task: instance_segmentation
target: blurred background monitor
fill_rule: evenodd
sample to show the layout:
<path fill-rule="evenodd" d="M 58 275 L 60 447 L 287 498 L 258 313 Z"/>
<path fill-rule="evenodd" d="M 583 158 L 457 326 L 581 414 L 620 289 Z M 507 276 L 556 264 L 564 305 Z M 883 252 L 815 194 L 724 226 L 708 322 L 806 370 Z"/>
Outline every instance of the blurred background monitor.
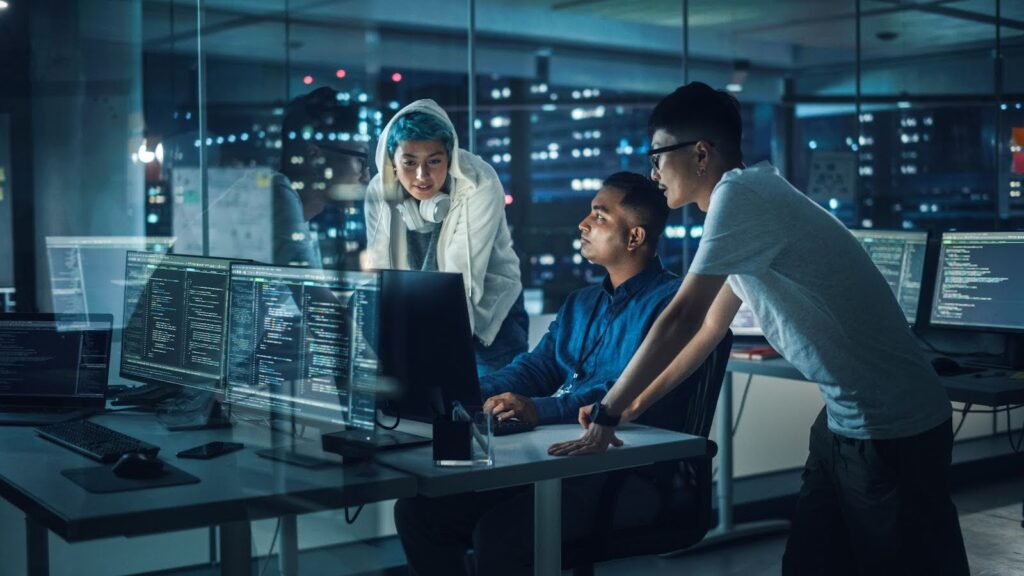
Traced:
<path fill-rule="evenodd" d="M 111 365 L 119 366 L 121 330 L 124 324 L 124 290 L 126 255 L 129 250 L 166 253 L 174 246 L 175 237 L 113 236 L 48 236 L 45 240 L 49 265 L 52 311 L 59 314 L 92 314 L 103 313 L 113 315 L 113 344 L 111 350 Z M 108 375 L 111 383 L 126 383 L 117 376 L 117 371 L 111 370 Z"/>
<path fill-rule="evenodd" d="M 49 236 L 45 238 L 49 267 L 53 312 L 63 314 L 109 313 L 114 315 L 114 328 L 123 327 L 124 315 L 123 299 L 126 257 L 129 250 L 168 253 L 175 241 L 175 237 L 137 237 L 87 236 L 77 237 Z"/>
<path fill-rule="evenodd" d="M 311 424 L 326 429 L 347 426 L 366 429 L 374 428 L 376 409 L 376 391 L 379 374 L 376 352 L 378 274 L 372 273 L 240 264 L 231 265 L 229 295 L 226 388 L 226 401 L 235 409 L 268 418 Z"/>
<path fill-rule="evenodd" d="M 742 303 L 731 324 L 730 328 L 735 336 L 759 337 L 763 335 L 763 331 L 756 316 L 750 306 L 746 303 Z"/>
<path fill-rule="evenodd" d="M 931 309 L 930 324 L 937 326 L 1007 332 L 1024 332 L 1024 232 L 947 232 L 942 235 L 934 293 Z"/>
<path fill-rule="evenodd" d="M 928 231 L 923 231 L 850 230 L 862 245 L 891 288 L 909 324 L 915 324 L 920 301 L 928 239 Z"/>
<path fill-rule="evenodd" d="M 212 390 L 220 389 L 223 382 L 229 274 L 232 260 L 182 255 L 175 255 L 130 251 L 127 256 L 124 297 L 125 326 L 123 331 L 120 370 L 121 377 L 146 383 L 183 385 Z"/>

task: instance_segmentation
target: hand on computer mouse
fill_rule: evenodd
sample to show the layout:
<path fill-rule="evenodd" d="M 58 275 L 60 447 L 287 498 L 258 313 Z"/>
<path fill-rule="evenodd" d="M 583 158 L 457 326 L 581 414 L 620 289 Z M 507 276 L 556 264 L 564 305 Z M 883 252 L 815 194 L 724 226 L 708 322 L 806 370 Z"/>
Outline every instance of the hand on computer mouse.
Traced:
<path fill-rule="evenodd" d="M 499 421 L 503 421 L 515 418 L 534 426 L 538 425 L 539 419 L 536 406 L 529 397 L 509 392 L 489 397 L 484 404 L 483 411 L 493 413 Z"/>
<path fill-rule="evenodd" d="M 161 476 L 164 472 L 164 462 L 155 457 L 139 452 L 132 452 L 122 455 L 118 461 L 113 467 L 114 474 L 120 477 L 132 479 L 149 479 Z"/>

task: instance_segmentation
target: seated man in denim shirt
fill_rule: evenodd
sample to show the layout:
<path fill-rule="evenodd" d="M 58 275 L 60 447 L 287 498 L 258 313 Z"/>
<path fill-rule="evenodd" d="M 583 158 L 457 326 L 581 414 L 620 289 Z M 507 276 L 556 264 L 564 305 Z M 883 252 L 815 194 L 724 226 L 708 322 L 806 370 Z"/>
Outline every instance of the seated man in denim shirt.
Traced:
<path fill-rule="evenodd" d="M 654 183 L 641 175 L 621 172 L 608 177 L 592 201 L 590 214 L 579 224 L 582 255 L 592 263 L 605 267 L 608 275 L 601 284 L 585 287 L 571 293 L 538 346 L 531 352 L 519 355 L 510 365 L 481 379 L 482 397 L 486 399 L 484 410 L 492 410 L 499 419 L 517 418 L 536 424 L 575 423 L 580 408 L 601 399 L 622 371 L 659 314 L 679 288 L 680 277 L 664 269 L 655 250 L 668 216 L 667 200 Z M 528 573 L 532 555 L 532 524 L 529 486 L 439 498 L 419 497 L 399 500 L 395 510 L 396 524 L 412 574 L 466 574 L 466 551 L 473 549 L 478 574 Z M 592 498 L 601 485 L 599 481 L 563 494 L 563 509 L 574 511 L 563 519 L 563 531 L 584 530 L 588 524 L 577 498 Z"/>
<path fill-rule="evenodd" d="M 481 379 L 481 396 L 486 399 L 484 411 L 493 411 L 499 420 L 517 418 L 534 424 L 575 423 L 580 408 L 600 400 L 617 378 L 680 282 L 678 276 L 664 269 L 656 253 L 657 243 L 667 217 L 667 205 L 663 195 L 644 178 L 630 173 L 617 173 L 608 178 L 592 203 L 591 214 L 580 223 L 582 255 L 591 263 L 603 266 L 608 274 L 602 283 L 577 290 L 570 294 L 539 344 L 530 352 L 519 356 L 507 367 Z"/>

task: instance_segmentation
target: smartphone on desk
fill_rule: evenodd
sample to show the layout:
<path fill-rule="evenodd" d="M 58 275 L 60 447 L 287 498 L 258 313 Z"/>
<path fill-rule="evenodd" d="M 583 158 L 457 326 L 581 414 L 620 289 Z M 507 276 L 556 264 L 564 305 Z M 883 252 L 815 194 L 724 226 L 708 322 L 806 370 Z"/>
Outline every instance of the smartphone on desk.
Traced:
<path fill-rule="evenodd" d="M 203 445 L 181 451 L 177 453 L 177 457 L 182 458 L 205 459 L 209 459 L 241 449 L 245 446 L 242 443 L 218 441 L 214 441 Z"/>

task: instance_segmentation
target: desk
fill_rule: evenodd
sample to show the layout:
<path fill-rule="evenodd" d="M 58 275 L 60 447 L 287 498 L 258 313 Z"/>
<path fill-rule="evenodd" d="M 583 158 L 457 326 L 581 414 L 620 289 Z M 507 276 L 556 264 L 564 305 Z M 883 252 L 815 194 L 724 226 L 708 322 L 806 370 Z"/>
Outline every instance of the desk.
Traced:
<path fill-rule="evenodd" d="M 222 575 L 251 574 L 250 525 L 251 520 L 265 519 L 411 496 L 415 494 L 416 480 L 406 474 L 375 465 L 366 464 L 311 470 L 260 458 L 252 450 L 292 439 L 266 428 L 241 423 L 230 429 L 169 433 L 148 414 L 120 413 L 92 418 L 96 422 L 161 447 L 161 457 L 169 463 L 200 478 L 201 483 L 110 494 L 90 494 L 60 474 L 61 470 L 99 464 L 37 436 L 30 427 L 0 427 L 0 445 L 5 446 L 0 461 L 0 495 L 26 514 L 29 574 L 33 576 L 48 574 L 47 530 L 72 543 L 110 537 L 142 535 L 217 525 L 220 529 Z M 174 457 L 179 450 L 213 440 L 239 441 L 247 445 L 244 450 L 210 460 L 187 460 Z M 314 452 L 319 453 L 319 442 L 297 440 Z"/>
<path fill-rule="evenodd" d="M 704 453 L 707 441 L 703 438 L 637 425 L 625 425 L 616 432 L 626 444 L 620 448 L 611 448 L 600 456 L 557 457 L 547 455 L 547 449 L 552 444 L 577 437 L 580 433 L 579 425 L 542 426 L 529 433 L 494 438 L 494 465 L 490 467 L 442 468 L 433 466 L 431 446 L 379 455 L 378 462 L 412 474 L 417 478 L 419 494 L 430 497 L 444 496 L 472 491 L 482 491 L 528 484 L 534 484 L 534 574 L 549 575 L 561 574 L 561 479 L 697 456 Z"/>
<path fill-rule="evenodd" d="M 733 426 L 732 407 L 732 373 L 741 373 L 803 381 L 808 381 L 799 371 L 782 357 L 758 361 L 731 359 L 728 364 L 717 411 L 717 439 L 719 447 L 718 498 L 718 527 L 707 535 L 704 542 L 709 544 L 789 529 L 788 521 L 769 521 L 735 525 L 732 519 L 734 481 L 732 463 L 733 451 L 732 430 Z M 951 401 L 994 407 L 1024 402 L 1024 379 L 1013 379 L 1009 372 L 997 377 L 989 376 L 993 372 L 942 377 L 941 381 Z"/>

